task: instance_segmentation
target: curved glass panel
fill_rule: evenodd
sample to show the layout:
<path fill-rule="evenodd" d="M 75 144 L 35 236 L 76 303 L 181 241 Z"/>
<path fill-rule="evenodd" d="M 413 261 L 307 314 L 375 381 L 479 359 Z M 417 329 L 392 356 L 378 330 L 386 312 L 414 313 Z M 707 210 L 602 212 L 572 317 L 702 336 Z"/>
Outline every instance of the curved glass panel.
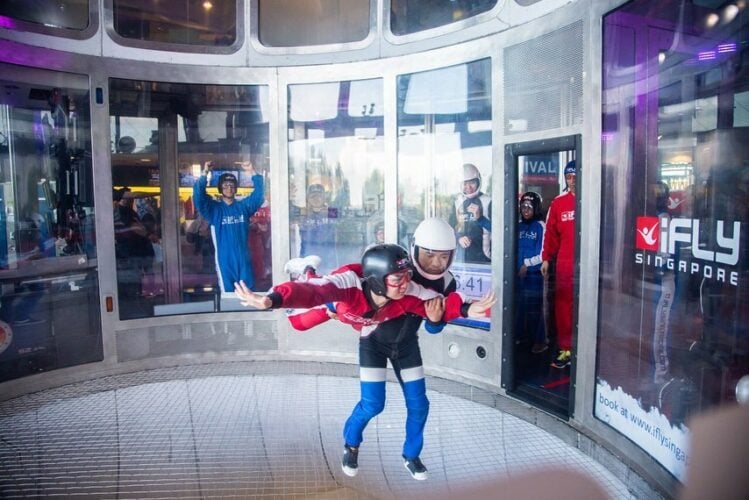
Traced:
<path fill-rule="evenodd" d="M 360 41 L 366 38 L 370 31 L 370 0 L 320 0 L 313 2 L 306 0 L 258 0 L 258 34 L 261 44 L 270 47 L 288 47 L 320 45 Z"/>
<path fill-rule="evenodd" d="M 37 0 L 33 1 L 25 0 L 4 0 L 0 5 L 0 16 L 6 16 L 12 19 L 39 24 L 47 27 L 62 28 L 77 30 L 85 30 L 89 24 L 89 0 Z M 5 27 L 4 23 L 0 24 Z"/>
<path fill-rule="evenodd" d="M 360 262 L 364 247 L 376 241 L 378 225 L 384 220 L 384 192 L 383 83 L 381 79 L 289 85 L 289 172 L 290 244 L 292 257 L 316 255 L 323 259 L 317 271 L 325 273 L 349 263 Z"/>
<path fill-rule="evenodd" d="M 95 234 L 88 79 L 84 76 L 39 71 L 27 72 L 5 65 L 0 65 L 0 85 L 4 90 L 0 98 L 0 381 L 53 369 L 101 360 L 103 355 L 101 334 Z"/>
<path fill-rule="evenodd" d="M 445 25 L 472 17 L 492 9 L 496 4 L 498 0 L 390 0 L 390 29 L 394 35 L 405 35 Z"/>
<path fill-rule="evenodd" d="M 231 46 L 237 41 L 237 6 L 235 1 L 171 0 L 152 1 L 148 0 L 113 0 L 112 5 L 113 23 L 116 33 L 125 38 L 153 42 L 200 46 L 213 46 L 226 47 Z"/>
<path fill-rule="evenodd" d="M 635 1 L 604 18 L 602 181 L 601 267 L 596 416 L 634 441 L 682 482 L 689 459 L 687 419 L 707 409 L 736 402 L 737 381 L 749 374 L 749 196 L 749 112 L 747 105 L 749 40 L 747 16 L 737 8 L 708 9 L 713 2 L 669 1 L 658 3 Z"/>
<path fill-rule="evenodd" d="M 271 278 L 270 209 L 268 202 L 268 113 L 267 88 L 259 86 L 199 85 L 136 81 L 113 79 L 110 84 L 110 113 L 115 240 L 117 264 L 119 311 L 121 319 L 235 309 L 239 306 L 233 294 L 234 282 L 242 279 L 254 290 L 268 290 Z M 225 191 L 218 181 L 234 178 L 234 192 Z"/>
<path fill-rule="evenodd" d="M 398 76 L 398 241 L 407 247 L 417 225 L 426 217 L 441 217 L 454 227 L 458 245 L 451 269 L 458 283 L 458 290 L 472 297 L 479 297 L 491 290 L 491 178 L 492 174 L 491 107 L 491 61 L 487 59 L 426 72 Z M 488 327 L 488 322 L 481 321 L 476 326 Z"/>

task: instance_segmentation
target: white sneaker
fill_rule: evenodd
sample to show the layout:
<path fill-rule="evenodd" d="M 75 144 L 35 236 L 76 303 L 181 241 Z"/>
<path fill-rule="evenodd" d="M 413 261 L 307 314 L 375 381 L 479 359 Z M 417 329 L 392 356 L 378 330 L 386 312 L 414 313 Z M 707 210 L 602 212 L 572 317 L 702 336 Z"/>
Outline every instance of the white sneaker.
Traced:
<path fill-rule="evenodd" d="M 315 255 L 309 255 L 309 256 L 290 259 L 284 266 L 284 272 L 292 276 L 304 276 L 309 269 L 314 273 L 321 263 L 321 258 Z"/>

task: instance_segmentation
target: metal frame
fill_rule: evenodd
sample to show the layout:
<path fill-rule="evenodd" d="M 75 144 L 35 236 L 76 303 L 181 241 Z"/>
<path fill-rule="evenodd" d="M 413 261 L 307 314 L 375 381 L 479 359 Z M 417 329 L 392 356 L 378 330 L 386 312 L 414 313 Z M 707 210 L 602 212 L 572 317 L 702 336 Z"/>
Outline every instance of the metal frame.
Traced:
<path fill-rule="evenodd" d="M 505 213 L 504 224 L 504 274 L 510 278 L 503 280 L 503 296 L 504 306 L 502 320 L 502 336 L 503 354 L 502 373 L 502 387 L 510 393 L 515 389 L 514 334 L 511 330 L 514 326 L 514 300 L 516 280 L 515 265 L 517 253 L 517 203 L 513 203 L 511 208 Z M 518 156 L 566 151 L 573 151 L 576 159 L 582 158 L 582 135 L 574 135 L 509 144 L 505 145 L 505 185 L 504 196 L 505 200 L 517 200 L 518 170 Z M 573 360 L 570 371 L 571 378 L 567 415 L 557 415 L 565 420 L 574 417 L 575 403 L 574 390 L 576 377 L 578 333 L 577 322 L 573 321 Z M 575 261 L 575 269 L 573 278 L 575 298 L 579 296 L 579 276 L 581 220 L 576 216 Z M 581 215 L 580 202 L 583 193 L 579 191 L 576 195 L 576 213 Z M 578 301 L 573 301 L 573 320 L 577 318 L 578 312 Z M 582 182 L 583 165 L 578 168 L 578 180 Z"/>
<path fill-rule="evenodd" d="M 122 46 L 172 52 L 207 54 L 232 54 L 240 50 L 245 42 L 245 22 L 237 22 L 236 40 L 232 45 L 224 47 L 219 47 L 195 45 L 189 45 L 173 43 L 165 43 L 127 38 L 122 36 L 115 31 L 113 17 L 113 2 L 116 0 L 103 0 L 104 4 L 103 15 L 103 27 L 109 37 L 113 41 Z M 245 4 L 244 0 L 234 0 L 236 6 L 237 20 L 245 20 Z"/>
<path fill-rule="evenodd" d="M 99 0 L 88 0 L 89 8 L 89 22 L 87 27 L 81 30 L 64 27 L 56 27 L 0 16 L 0 26 L 6 27 L 11 24 L 20 31 L 24 31 L 57 37 L 61 37 L 76 40 L 82 40 L 90 38 L 96 34 L 99 30 Z"/>
<path fill-rule="evenodd" d="M 367 35 L 364 39 L 358 41 L 310 46 L 282 47 L 265 46 L 259 39 L 259 21 L 258 6 L 259 0 L 250 0 L 249 17 L 250 34 L 249 39 L 254 50 L 261 54 L 276 55 L 284 54 L 291 55 L 316 54 L 323 53 L 334 53 L 344 51 L 360 50 L 368 47 L 374 43 L 377 38 L 378 32 L 377 6 L 381 0 L 369 0 L 369 21 L 370 29 Z"/>

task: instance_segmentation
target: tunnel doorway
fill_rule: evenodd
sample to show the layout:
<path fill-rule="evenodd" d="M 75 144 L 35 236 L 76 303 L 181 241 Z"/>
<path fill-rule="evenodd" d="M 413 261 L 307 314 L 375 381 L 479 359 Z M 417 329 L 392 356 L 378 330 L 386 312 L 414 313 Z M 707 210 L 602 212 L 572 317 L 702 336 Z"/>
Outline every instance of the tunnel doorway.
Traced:
<path fill-rule="evenodd" d="M 502 385 L 510 395 L 565 419 L 573 415 L 576 342 L 576 330 L 579 253 L 579 227 L 578 220 L 580 193 L 580 165 L 581 139 L 580 134 L 556 138 L 510 144 L 505 146 L 505 161 L 507 176 L 505 199 L 510 201 L 505 216 L 505 247 L 508 251 L 504 271 L 506 277 L 503 291 L 506 305 L 503 320 L 506 327 L 503 343 Z"/>

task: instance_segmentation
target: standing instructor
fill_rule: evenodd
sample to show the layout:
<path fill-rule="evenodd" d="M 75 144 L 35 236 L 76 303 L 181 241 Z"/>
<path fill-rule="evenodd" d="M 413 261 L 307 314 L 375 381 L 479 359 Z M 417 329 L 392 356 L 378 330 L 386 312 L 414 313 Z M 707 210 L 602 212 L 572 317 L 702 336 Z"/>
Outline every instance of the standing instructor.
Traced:
<path fill-rule="evenodd" d="M 250 218 L 264 202 L 264 194 L 263 177 L 256 172 L 251 162 L 243 162 L 242 169 L 251 175 L 253 186 L 252 194 L 242 199 L 236 199 L 238 184 L 237 177 L 231 173 L 223 173 L 218 180 L 217 187 L 221 196 L 221 200 L 215 200 L 207 194 L 206 189 L 213 162 L 205 163 L 205 168 L 193 187 L 193 201 L 197 210 L 210 224 L 212 237 L 216 251 L 216 261 L 219 286 L 222 293 L 235 291 L 234 283 L 242 281 L 252 290 L 255 284 L 250 252 L 247 244 Z"/>

